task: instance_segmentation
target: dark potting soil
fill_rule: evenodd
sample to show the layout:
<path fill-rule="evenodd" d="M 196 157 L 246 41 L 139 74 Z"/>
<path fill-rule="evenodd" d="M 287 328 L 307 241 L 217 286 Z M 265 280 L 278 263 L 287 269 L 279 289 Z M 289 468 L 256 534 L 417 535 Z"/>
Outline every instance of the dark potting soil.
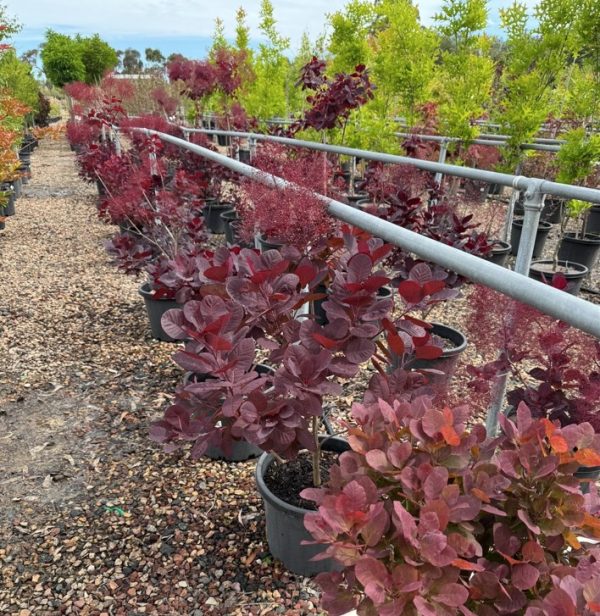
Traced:
<path fill-rule="evenodd" d="M 296 459 L 282 464 L 275 461 L 268 467 L 264 480 L 271 492 L 286 503 L 305 509 L 316 510 L 317 508 L 314 502 L 305 500 L 298 495 L 306 488 L 313 487 L 312 474 L 312 458 L 310 452 L 301 452 Z M 329 479 L 329 470 L 337 461 L 340 454 L 335 452 L 321 451 L 321 476 L 323 484 Z"/>
<path fill-rule="evenodd" d="M 432 341 L 439 345 L 440 344 L 442 345 L 444 350 L 450 350 L 456 348 L 457 346 L 453 341 L 447 338 L 438 335 L 432 334 Z"/>

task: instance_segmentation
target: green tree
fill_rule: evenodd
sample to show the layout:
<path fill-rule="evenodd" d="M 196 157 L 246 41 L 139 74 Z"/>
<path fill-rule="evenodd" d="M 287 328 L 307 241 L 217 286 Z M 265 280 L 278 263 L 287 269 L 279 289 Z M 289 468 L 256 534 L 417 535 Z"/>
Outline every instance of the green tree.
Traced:
<path fill-rule="evenodd" d="M 46 33 L 46 38 L 43 44 L 40 55 L 42 62 L 44 72 L 48 80 L 56 87 L 62 87 L 66 84 L 75 81 L 84 81 L 86 73 L 86 69 L 82 59 L 78 42 L 67 35 L 61 34 L 49 29 Z"/>
<path fill-rule="evenodd" d="M 289 81 L 289 62 L 285 53 L 289 47 L 289 39 L 280 35 L 277 30 L 274 15 L 273 6 L 270 0 L 262 0 L 261 4 L 259 29 L 263 38 L 254 57 L 253 69 L 255 74 L 255 78 L 247 92 L 242 94 L 241 101 L 249 115 L 265 120 L 275 116 L 285 116 L 288 112 L 287 99 L 286 95 L 288 87 L 294 87 Z"/>
<path fill-rule="evenodd" d="M 332 55 L 332 69 L 336 72 L 352 72 L 355 66 L 361 64 L 368 65 L 371 55 L 370 40 L 376 15 L 376 8 L 372 0 L 351 0 L 342 11 L 338 11 L 328 16 L 332 29 L 329 41 L 329 50 Z"/>
<path fill-rule="evenodd" d="M 236 31 L 235 44 L 236 48 L 241 51 L 249 51 L 249 44 L 250 38 L 249 33 L 249 29 L 246 22 L 246 12 L 243 7 L 239 7 L 236 12 L 236 26 L 235 33 Z"/>
<path fill-rule="evenodd" d="M 0 89 L 4 89 L 10 92 L 10 94 L 32 109 L 37 109 L 39 100 L 38 98 L 39 86 L 32 74 L 32 67 L 29 63 L 18 58 L 14 49 L 9 49 L 0 54 Z"/>
<path fill-rule="evenodd" d="M 88 84 L 97 84 L 107 72 L 112 70 L 118 65 L 119 59 L 117 53 L 109 44 L 102 40 L 97 33 L 90 37 L 83 37 L 77 36 L 76 39 L 79 46 L 79 50 L 80 56 L 85 68 L 85 74 L 84 81 Z"/>
<path fill-rule="evenodd" d="M 479 129 L 474 122 L 486 112 L 490 104 L 495 71 L 495 65 L 489 54 L 492 42 L 483 33 L 487 25 L 488 14 L 486 0 L 444 0 L 440 13 L 435 15 L 438 32 L 452 42 L 452 49 L 441 50 L 438 80 L 436 90 L 439 106 L 439 114 L 442 133 L 468 142 L 477 136 Z"/>
<path fill-rule="evenodd" d="M 381 26 L 376 35 L 374 43 L 375 51 L 373 68 L 377 87 L 376 98 L 381 101 L 380 108 L 389 116 L 398 113 L 406 117 L 410 126 L 418 120 L 418 107 L 429 99 L 435 71 L 438 46 L 438 38 L 435 33 L 421 25 L 418 10 L 410 0 L 384 0 L 377 5 L 378 22 Z"/>
<path fill-rule="evenodd" d="M 142 72 L 144 65 L 139 51 L 132 48 L 128 48 L 123 52 L 122 61 L 121 59 L 122 67 L 122 72 L 125 74 L 137 74 Z"/>
<path fill-rule="evenodd" d="M 165 62 L 165 58 L 159 49 L 147 48 L 145 50 L 145 59 L 148 64 L 153 64 L 157 67 L 163 66 Z"/>

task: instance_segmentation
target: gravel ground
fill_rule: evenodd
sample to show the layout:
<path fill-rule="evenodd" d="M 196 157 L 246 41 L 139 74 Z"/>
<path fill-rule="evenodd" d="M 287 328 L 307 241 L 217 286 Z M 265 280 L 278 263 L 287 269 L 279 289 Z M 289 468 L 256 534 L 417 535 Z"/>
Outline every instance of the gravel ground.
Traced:
<path fill-rule="evenodd" d="M 169 359 L 175 346 L 151 340 L 142 299 L 137 293 L 139 282 L 123 275 L 108 264 L 102 245 L 112 229 L 96 220 L 95 190 L 80 181 L 66 141 L 47 141 L 32 155 L 32 178 L 0 238 L 2 269 L 0 317 L 0 614 L 41 615 L 67 614 L 132 616 L 137 614 L 202 615 L 286 614 L 291 616 L 318 613 L 318 594 L 309 581 L 289 575 L 270 557 L 264 536 L 262 508 L 253 480 L 254 463 L 228 464 L 203 460 L 194 462 L 184 455 L 166 455 L 147 438 L 148 424 L 161 413 L 182 373 Z"/>

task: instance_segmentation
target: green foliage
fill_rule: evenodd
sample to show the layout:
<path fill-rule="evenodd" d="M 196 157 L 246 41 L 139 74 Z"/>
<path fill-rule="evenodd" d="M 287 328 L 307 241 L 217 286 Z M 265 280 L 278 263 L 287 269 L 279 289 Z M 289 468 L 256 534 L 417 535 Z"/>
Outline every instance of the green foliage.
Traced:
<path fill-rule="evenodd" d="M 250 38 L 249 33 L 249 29 L 246 23 L 246 18 L 247 14 L 243 8 L 239 7 L 236 13 L 236 30 L 235 45 L 238 50 L 249 51 L 249 42 Z"/>
<path fill-rule="evenodd" d="M 137 74 L 143 71 L 143 61 L 142 61 L 140 52 L 136 50 L 131 48 L 127 48 L 123 53 L 121 58 L 122 70 L 123 74 Z"/>
<path fill-rule="evenodd" d="M 288 112 L 287 99 L 288 90 L 294 86 L 290 80 L 289 69 L 289 62 L 284 52 L 289 48 L 289 39 L 281 36 L 277 31 L 273 10 L 273 6 L 270 0 L 262 0 L 261 7 L 259 28 L 264 39 L 260 44 L 253 65 L 255 76 L 254 80 L 246 92 L 242 93 L 240 99 L 248 114 L 264 120 L 278 116 L 286 116 Z"/>
<path fill-rule="evenodd" d="M 375 49 L 373 71 L 377 88 L 376 97 L 387 101 L 382 110 L 387 108 L 387 113 L 398 112 L 405 115 L 410 125 L 414 124 L 418 119 L 417 107 L 430 99 L 431 87 L 436 68 L 436 59 L 439 40 L 434 32 L 425 28 L 420 24 L 418 9 L 408 0 L 383 0 L 377 7 L 378 23 L 386 25 L 378 33 L 374 43 Z"/>
<path fill-rule="evenodd" d="M 329 42 L 329 50 L 332 55 L 332 68 L 334 72 L 352 72 L 355 66 L 362 64 L 369 64 L 371 53 L 369 44 L 376 15 L 376 8 L 371 0 L 351 0 L 343 9 L 328 16 L 332 29 Z"/>
<path fill-rule="evenodd" d="M 17 99 L 32 109 L 37 109 L 39 100 L 38 98 L 39 86 L 32 74 L 32 68 L 30 64 L 18 58 L 14 49 L 10 49 L 0 54 L 0 88 L 9 92 Z"/>
<path fill-rule="evenodd" d="M 596 166 L 600 164 L 600 135 L 587 136 L 583 128 L 578 128 L 571 131 L 565 135 L 565 142 L 561 147 L 557 155 L 557 161 L 559 169 L 557 181 L 570 184 L 579 183 L 583 182 L 594 170 Z"/>
<path fill-rule="evenodd" d="M 118 65 L 118 53 L 96 34 L 90 37 L 82 37 L 78 34 L 75 38 L 49 30 L 46 33 L 46 39 L 42 46 L 41 57 L 44 71 L 49 81 L 58 88 L 74 81 L 82 81 L 89 84 L 99 83 L 105 73 Z"/>
<path fill-rule="evenodd" d="M 163 65 L 165 62 L 165 57 L 159 49 L 145 48 L 145 58 L 147 63 L 158 65 Z"/>
<path fill-rule="evenodd" d="M 97 33 L 90 37 L 83 37 L 77 36 L 76 40 L 78 44 L 80 57 L 85 69 L 85 74 L 84 81 L 88 84 L 97 84 L 107 72 L 115 68 L 118 63 L 118 57 L 115 50 L 107 43 L 100 38 Z"/>
<path fill-rule="evenodd" d="M 42 46 L 41 57 L 44 71 L 49 81 L 54 85 L 58 87 L 62 87 L 66 84 L 75 81 L 83 81 L 85 78 L 85 66 L 81 57 L 77 41 L 66 35 L 58 33 L 49 29 L 46 33 L 46 39 Z"/>
<path fill-rule="evenodd" d="M 491 95 L 495 69 L 494 61 L 488 55 L 490 41 L 480 32 L 486 28 L 488 14 L 485 0 L 445 0 L 440 13 L 435 16 L 439 32 L 450 39 L 453 44 L 453 49 L 442 52 L 439 78 L 436 89 L 439 102 L 439 113 L 442 134 L 459 138 L 467 142 L 475 138 L 480 130 L 473 122 L 484 114 Z"/>
<path fill-rule="evenodd" d="M 444 0 L 440 12 L 434 16 L 434 20 L 439 23 L 438 28 L 439 32 L 453 41 L 456 50 L 475 46 L 479 35 L 486 28 L 488 19 L 487 0 Z"/>

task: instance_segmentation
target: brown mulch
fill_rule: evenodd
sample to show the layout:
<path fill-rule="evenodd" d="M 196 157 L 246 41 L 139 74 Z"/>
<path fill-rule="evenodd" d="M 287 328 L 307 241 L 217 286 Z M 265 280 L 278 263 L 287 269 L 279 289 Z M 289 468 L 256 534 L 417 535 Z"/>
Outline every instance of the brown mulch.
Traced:
<path fill-rule="evenodd" d="M 176 346 L 151 339 L 143 302 L 137 291 L 140 281 L 124 275 L 109 264 L 102 243 L 114 231 L 96 219 L 96 190 L 77 178 L 73 155 L 65 142 L 43 142 L 32 158 L 32 178 L 0 237 L 2 260 L 0 321 L 0 614 L 40 615 L 71 614 L 94 616 L 153 614 L 185 615 L 318 614 L 318 594 L 310 581 L 290 575 L 270 557 L 265 539 L 262 508 L 253 479 L 254 461 L 235 464 L 204 460 L 194 461 L 184 454 L 168 455 L 148 439 L 148 424 L 160 415 L 182 375 L 170 358 Z"/>

